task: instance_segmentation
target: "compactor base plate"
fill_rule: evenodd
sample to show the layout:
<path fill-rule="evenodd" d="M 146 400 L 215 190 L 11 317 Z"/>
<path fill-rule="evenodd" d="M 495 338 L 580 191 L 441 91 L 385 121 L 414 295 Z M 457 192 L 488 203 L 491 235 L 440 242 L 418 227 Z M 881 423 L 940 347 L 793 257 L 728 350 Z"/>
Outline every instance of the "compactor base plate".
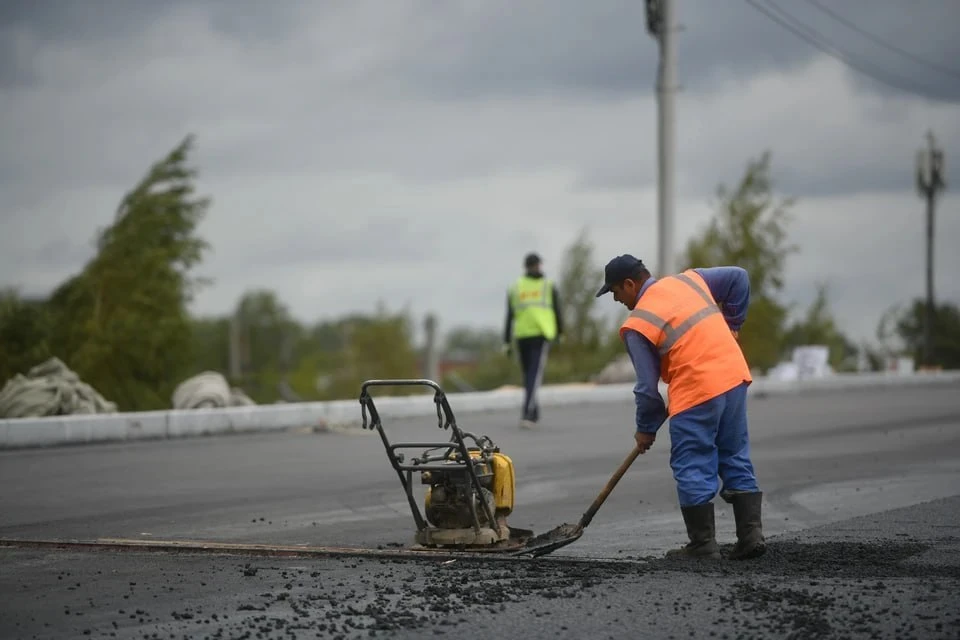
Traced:
<path fill-rule="evenodd" d="M 431 550 L 452 551 L 460 550 L 474 552 L 504 552 L 515 551 L 524 547 L 533 536 L 533 531 L 506 526 L 505 531 L 498 532 L 491 528 L 481 528 L 479 534 L 472 528 L 460 529 L 428 528 L 416 533 L 414 549 L 427 551 Z"/>

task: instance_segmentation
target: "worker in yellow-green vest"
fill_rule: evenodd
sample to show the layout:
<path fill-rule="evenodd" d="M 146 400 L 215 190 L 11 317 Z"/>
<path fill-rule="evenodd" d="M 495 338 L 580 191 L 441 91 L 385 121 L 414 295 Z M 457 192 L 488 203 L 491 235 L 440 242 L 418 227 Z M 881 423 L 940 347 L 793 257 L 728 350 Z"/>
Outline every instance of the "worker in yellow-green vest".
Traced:
<path fill-rule="evenodd" d="M 520 426 L 527 428 L 535 426 L 539 420 L 539 405 L 537 399 L 537 392 L 542 382 L 550 344 L 558 341 L 563 329 L 557 289 L 553 282 L 545 277 L 541 269 L 542 259 L 535 253 L 530 253 L 524 258 L 525 273 L 509 289 L 507 300 L 507 312 L 504 335 L 504 346 L 507 353 L 512 354 L 511 344 L 515 341 L 523 374 L 525 392 Z"/>

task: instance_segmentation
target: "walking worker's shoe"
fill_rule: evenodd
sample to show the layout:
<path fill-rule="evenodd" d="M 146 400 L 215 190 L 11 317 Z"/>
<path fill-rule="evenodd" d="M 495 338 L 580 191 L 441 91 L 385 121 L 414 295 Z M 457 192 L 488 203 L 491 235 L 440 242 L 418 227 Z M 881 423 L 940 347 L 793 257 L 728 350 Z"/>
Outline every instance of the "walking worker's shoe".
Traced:
<path fill-rule="evenodd" d="M 733 506 L 736 525 L 737 542 L 729 556 L 730 560 L 741 560 L 757 558 L 765 554 L 766 548 L 765 540 L 762 531 L 761 507 L 762 501 L 762 492 L 722 492 L 721 497 Z"/>
<path fill-rule="evenodd" d="M 681 511 L 686 527 L 690 542 L 679 549 L 669 549 L 665 555 L 669 558 L 697 558 L 720 559 L 720 551 L 715 535 L 714 504 L 710 502 L 702 505 L 681 507 Z"/>

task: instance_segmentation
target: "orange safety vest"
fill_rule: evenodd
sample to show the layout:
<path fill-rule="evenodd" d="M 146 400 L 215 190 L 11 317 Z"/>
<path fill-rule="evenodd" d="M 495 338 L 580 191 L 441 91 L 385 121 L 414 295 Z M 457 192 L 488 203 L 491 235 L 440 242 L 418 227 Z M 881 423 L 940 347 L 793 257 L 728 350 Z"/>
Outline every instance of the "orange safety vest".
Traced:
<path fill-rule="evenodd" d="M 706 283 L 700 275 L 691 269 L 677 275 L 663 278 L 651 284 L 621 327 L 619 332 L 622 340 L 627 330 L 635 330 L 655 345 L 661 355 L 661 376 L 668 387 L 668 415 L 672 416 L 721 394 L 744 382 L 752 382 L 749 367 L 740 347 L 727 324 Z"/>

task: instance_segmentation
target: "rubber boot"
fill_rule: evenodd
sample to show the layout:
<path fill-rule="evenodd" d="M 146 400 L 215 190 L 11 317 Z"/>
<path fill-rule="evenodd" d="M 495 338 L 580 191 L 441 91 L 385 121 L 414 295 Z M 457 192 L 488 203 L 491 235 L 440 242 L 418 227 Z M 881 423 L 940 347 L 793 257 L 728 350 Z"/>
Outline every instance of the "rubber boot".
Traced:
<path fill-rule="evenodd" d="M 715 535 L 715 529 L 714 506 L 712 502 L 701 505 L 686 507 L 681 507 L 681 510 L 690 542 L 681 548 L 667 551 L 666 556 L 670 558 L 697 558 L 720 559 L 719 547 Z"/>
<path fill-rule="evenodd" d="M 762 492 L 734 492 L 722 494 L 722 498 L 733 506 L 736 525 L 737 542 L 729 556 L 730 560 L 742 560 L 756 558 L 762 556 L 766 550 L 765 540 L 762 531 L 761 507 L 762 501 Z"/>

